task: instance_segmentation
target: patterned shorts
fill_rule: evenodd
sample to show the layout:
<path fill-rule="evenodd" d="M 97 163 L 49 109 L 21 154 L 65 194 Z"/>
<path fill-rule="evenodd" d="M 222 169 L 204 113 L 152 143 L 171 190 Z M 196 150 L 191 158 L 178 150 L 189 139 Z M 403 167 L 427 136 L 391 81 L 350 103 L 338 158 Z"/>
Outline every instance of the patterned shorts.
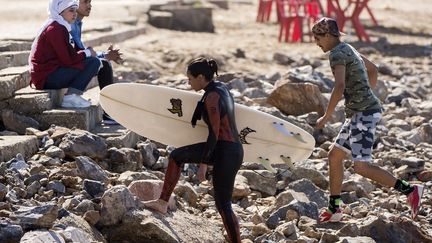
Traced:
<path fill-rule="evenodd" d="M 346 120 L 342 127 L 342 128 L 337 137 L 334 146 L 335 146 L 343 150 L 349 154 L 351 154 L 354 161 L 372 161 L 372 149 L 374 142 L 374 137 L 377 124 L 381 120 L 382 115 L 380 110 L 372 110 L 370 111 L 358 112 L 354 114 L 351 118 Z"/>

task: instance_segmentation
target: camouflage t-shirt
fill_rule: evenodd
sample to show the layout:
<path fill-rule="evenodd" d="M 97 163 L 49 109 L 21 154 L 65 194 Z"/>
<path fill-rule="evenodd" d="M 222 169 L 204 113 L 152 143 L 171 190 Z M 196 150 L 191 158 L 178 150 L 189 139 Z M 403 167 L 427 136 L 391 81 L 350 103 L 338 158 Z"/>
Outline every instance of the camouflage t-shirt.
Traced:
<path fill-rule="evenodd" d="M 330 51 L 329 59 L 333 74 L 336 65 L 344 65 L 346 69 L 345 76 L 345 87 L 344 91 L 346 116 L 351 117 L 354 113 L 369 110 L 381 110 L 381 104 L 378 98 L 373 93 L 369 84 L 367 72 L 364 62 L 359 53 L 350 45 L 344 42 L 343 41 Z"/>

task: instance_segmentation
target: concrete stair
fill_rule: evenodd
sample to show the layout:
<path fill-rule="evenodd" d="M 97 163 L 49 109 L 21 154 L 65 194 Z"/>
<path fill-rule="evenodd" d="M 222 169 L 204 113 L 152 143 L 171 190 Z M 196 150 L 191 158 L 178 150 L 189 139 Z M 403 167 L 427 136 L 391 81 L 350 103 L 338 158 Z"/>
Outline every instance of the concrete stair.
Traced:
<path fill-rule="evenodd" d="M 30 74 L 27 66 L 21 66 L 17 67 L 11 67 L 5 68 L 0 70 L 0 101 L 11 98 L 17 90 L 21 89 L 28 86 L 30 81 Z"/>
<path fill-rule="evenodd" d="M 31 48 L 31 44 L 33 44 L 29 41 L 4 41 L 0 43 L 0 52 L 20 51 L 29 51 Z"/>
<path fill-rule="evenodd" d="M 17 114 L 35 119 L 40 125 L 39 129 L 43 130 L 48 128 L 52 124 L 70 128 L 74 127 L 90 131 L 98 129 L 101 134 L 105 133 L 107 129 L 112 129 L 100 125 L 103 111 L 98 103 L 99 99 L 99 89 L 96 77 L 89 84 L 84 94 L 84 98 L 91 99 L 92 104 L 90 108 L 70 109 L 60 108 L 61 101 L 66 90 L 35 90 L 29 86 L 30 76 L 28 65 L 28 55 L 30 54 L 31 40 L 24 41 L 0 41 L 0 110 L 11 110 Z M 103 26 L 103 28 L 86 31 L 83 37 L 85 44 L 89 46 L 97 46 L 107 43 L 117 43 L 145 33 L 145 25 L 139 25 L 131 26 L 129 25 L 114 29 L 109 26 Z M 120 134 L 124 133 L 123 128 L 119 126 L 119 131 L 109 132 L 105 134 Z M 137 24 L 136 19 L 128 19 L 127 24 Z M 1 112 L 0 115 L 0 122 L 4 121 Z"/>
<path fill-rule="evenodd" d="M 29 49 L 24 51 L 10 51 L 0 52 L 0 69 L 4 69 L 4 68 L 20 66 L 27 65 L 28 63 L 28 57 L 30 53 Z"/>
<path fill-rule="evenodd" d="M 0 162 L 9 160 L 15 157 L 17 153 L 21 153 L 25 158 L 28 158 L 38 151 L 39 146 L 39 142 L 36 136 L 0 136 Z"/>

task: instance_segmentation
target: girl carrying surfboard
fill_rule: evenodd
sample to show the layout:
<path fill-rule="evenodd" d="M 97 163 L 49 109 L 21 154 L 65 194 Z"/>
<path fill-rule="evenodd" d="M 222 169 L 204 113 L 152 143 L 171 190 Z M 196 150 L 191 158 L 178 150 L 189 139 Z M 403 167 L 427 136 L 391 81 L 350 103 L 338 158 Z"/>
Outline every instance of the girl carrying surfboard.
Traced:
<path fill-rule="evenodd" d="M 243 148 L 239 138 L 235 120 L 234 107 L 234 100 L 227 87 L 222 83 L 214 80 L 214 74 L 217 74 L 218 66 L 214 60 L 203 58 L 199 58 L 192 61 L 187 68 L 187 77 L 192 88 L 196 91 L 203 90 L 206 91 L 197 105 L 191 122 L 194 127 L 197 121 L 202 118 L 208 127 L 208 134 L 207 141 L 178 148 L 170 153 L 168 166 L 165 176 L 163 188 L 159 199 L 144 202 L 145 206 L 165 214 L 167 211 L 168 201 L 179 179 L 181 172 L 181 168 L 184 163 L 192 163 L 199 164 L 199 169 L 196 175 L 200 181 L 204 181 L 208 165 L 213 165 L 213 176 L 214 196 L 217 209 L 222 218 L 224 226 L 227 232 L 230 242 L 241 242 L 239 228 L 239 224 L 236 216 L 231 206 L 231 199 L 234 185 L 235 177 L 243 161 Z"/>

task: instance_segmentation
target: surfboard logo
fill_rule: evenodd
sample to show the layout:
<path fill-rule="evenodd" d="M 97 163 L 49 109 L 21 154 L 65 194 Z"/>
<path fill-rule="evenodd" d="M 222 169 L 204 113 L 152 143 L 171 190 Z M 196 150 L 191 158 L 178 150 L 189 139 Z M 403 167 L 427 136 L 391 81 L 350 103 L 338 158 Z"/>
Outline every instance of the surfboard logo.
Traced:
<path fill-rule="evenodd" d="M 239 135 L 241 143 L 244 144 L 250 144 L 246 139 L 246 137 L 249 133 L 256 132 L 256 131 L 248 127 L 245 128 L 241 130 Z"/>
<path fill-rule="evenodd" d="M 182 103 L 181 99 L 176 99 L 172 98 L 170 100 L 172 107 L 173 108 L 167 109 L 173 114 L 177 114 L 179 118 L 183 116 L 182 107 Z"/>

